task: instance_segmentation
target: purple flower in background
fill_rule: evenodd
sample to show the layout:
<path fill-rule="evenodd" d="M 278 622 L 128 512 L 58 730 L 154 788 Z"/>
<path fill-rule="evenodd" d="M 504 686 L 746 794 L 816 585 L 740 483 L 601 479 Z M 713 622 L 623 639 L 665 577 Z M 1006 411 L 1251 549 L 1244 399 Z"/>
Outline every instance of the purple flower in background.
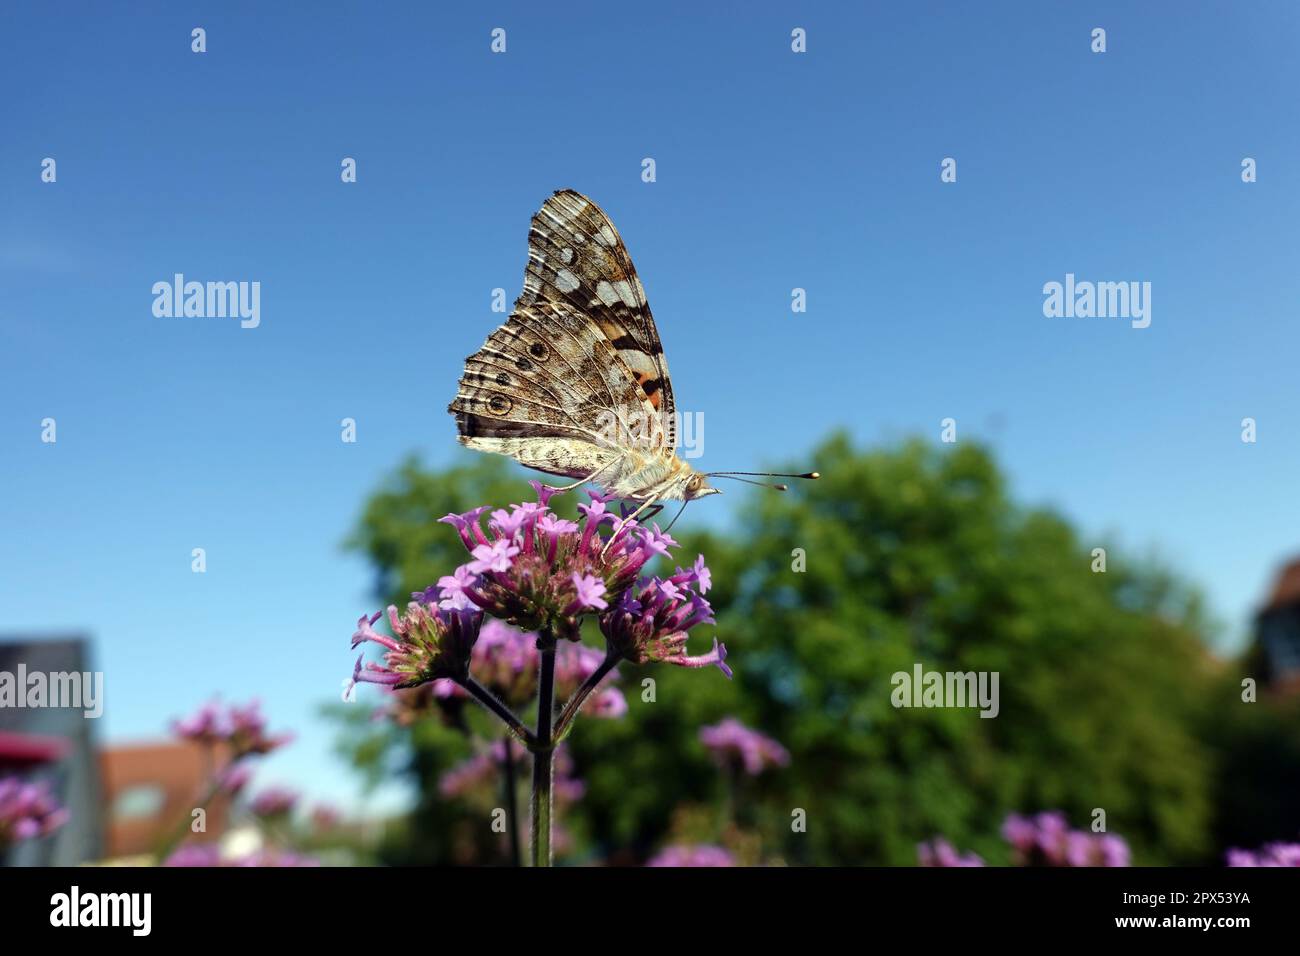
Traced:
<path fill-rule="evenodd" d="M 962 855 L 944 838 L 936 838 L 929 843 L 922 843 L 917 846 L 919 866 L 952 868 L 957 867 L 982 867 L 986 865 L 981 857 L 973 853 Z"/>
<path fill-rule="evenodd" d="M 506 759 L 505 745 L 503 741 L 495 741 L 491 746 L 456 765 L 442 775 L 439 782 L 439 791 L 445 798 L 463 798 L 483 789 L 494 788 L 499 773 L 503 770 Z M 527 761 L 528 753 L 523 748 L 511 745 L 511 755 L 515 763 L 521 765 Z"/>
<path fill-rule="evenodd" d="M 220 789 L 229 796 L 238 796 L 252 779 L 252 770 L 245 762 L 228 766 L 219 773 L 218 782 Z"/>
<path fill-rule="evenodd" d="M 508 705 L 520 706 L 532 701 L 536 694 L 539 657 L 536 632 L 524 632 L 492 618 L 485 618 L 471 654 L 469 673 Z M 562 698 L 570 697 L 601 665 L 605 655 L 585 645 L 566 642 L 557 647 L 555 679 L 556 692 Z M 627 705 L 622 693 L 615 688 L 603 686 L 592 695 L 584 712 L 597 717 L 619 717 L 626 713 Z M 452 680 L 442 679 L 435 682 L 433 692 L 438 697 L 464 697 L 468 694 Z M 606 681 L 617 680 L 617 672 L 611 672 Z"/>
<path fill-rule="evenodd" d="M 264 848 L 244 857 L 232 858 L 223 858 L 217 844 L 184 845 L 171 854 L 162 865 L 168 867 L 312 867 L 320 865 L 318 861 L 312 858 L 282 850 Z"/>
<path fill-rule="evenodd" d="M 1265 845 L 1254 851 L 1235 848 L 1227 850 L 1227 867 L 1300 867 L 1300 844 L 1294 843 L 1273 842 Z"/>
<path fill-rule="evenodd" d="M 1023 866 L 1122 867 L 1129 865 L 1130 855 L 1127 843 L 1119 836 L 1071 829 L 1063 813 L 1059 811 L 1043 811 L 1031 818 L 1013 814 L 1006 817 L 1001 832 L 1013 849 L 1016 863 Z"/>
<path fill-rule="evenodd" d="M 231 747 L 233 760 L 250 754 L 265 755 L 293 740 L 293 735 L 288 733 L 272 735 L 267 731 L 267 726 L 257 701 L 253 701 L 242 707 L 233 704 L 228 711 L 229 735 L 225 742 Z"/>
<path fill-rule="evenodd" d="M 291 813 L 299 798 L 298 793 L 289 789 L 277 787 L 272 787 L 258 793 L 253 799 L 250 806 L 251 811 L 257 816 L 263 818 L 273 818 L 285 816 Z"/>
<path fill-rule="evenodd" d="M 325 804 L 318 804 L 311 810 L 311 821 L 314 828 L 318 831 L 327 831 L 335 829 L 341 822 L 342 816 L 338 809 L 331 805 Z"/>
<path fill-rule="evenodd" d="M 67 822 L 69 814 L 56 800 L 50 790 L 48 783 L 41 781 L 26 783 L 16 777 L 0 778 L 0 847 L 26 840 L 46 836 Z"/>
<path fill-rule="evenodd" d="M 172 726 L 174 733 L 181 738 L 201 743 L 212 743 L 223 741 L 229 734 L 228 725 L 219 705 L 215 700 L 205 704 L 191 716 L 173 721 Z"/>
<path fill-rule="evenodd" d="M 289 742 L 293 736 L 289 734 L 273 735 L 269 733 L 258 702 L 254 700 L 245 706 L 233 705 L 223 709 L 216 700 L 203 705 L 193 716 L 173 721 L 173 732 L 184 739 L 210 746 L 223 745 L 230 749 L 229 757 L 233 761 L 248 755 L 264 755 Z"/>
<path fill-rule="evenodd" d="M 461 799 L 483 796 L 495 803 L 499 798 L 500 775 L 504 770 L 506 753 L 504 741 L 498 740 L 488 747 L 451 768 L 439 779 L 439 792 L 444 798 Z M 573 761 L 564 745 L 556 749 L 554 768 L 554 795 L 560 803 L 573 803 L 585 794 L 585 783 L 573 776 Z M 530 755 L 521 747 L 511 744 L 511 755 L 515 764 L 519 766 L 525 765 Z"/>
<path fill-rule="evenodd" d="M 195 845 L 191 844 L 177 848 L 161 865 L 168 867 L 215 867 L 221 865 L 220 848 L 215 844 L 209 844 Z"/>
<path fill-rule="evenodd" d="M 590 697 L 583 712 L 589 716 L 608 719 L 615 719 L 624 716 L 628 710 L 628 706 L 626 698 L 621 691 L 616 688 L 607 688 L 597 691 Z"/>
<path fill-rule="evenodd" d="M 320 862 L 314 858 L 284 850 L 269 848 L 264 848 L 242 858 L 229 861 L 224 865 L 236 867 L 280 868 L 293 867 L 320 867 Z"/>
<path fill-rule="evenodd" d="M 567 643 L 558 648 L 555 677 L 557 693 L 563 698 L 569 697 L 601 668 L 605 660 L 605 655 L 585 645 Z M 621 717 L 627 710 L 626 701 L 618 689 L 605 685 L 598 687 L 589 700 L 585 713 L 593 716 L 610 717 Z M 612 681 L 617 679 L 617 672 L 612 670 L 605 680 Z"/>
<path fill-rule="evenodd" d="M 676 845 L 666 847 L 647 862 L 647 867 L 733 867 L 737 864 L 731 854 L 721 847 L 713 845 Z"/>
<path fill-rule="evenodd" d="M 774 739 L 747 727 L 734 717 L 727 717 L 717 724 L 701 728 L 699 735 L 701 741 L 720 765 L 724 767 L 738 767 L 751 776 L 756 776 L 768 768 L 788 766 L 790 758 L 789 752 Z"/>

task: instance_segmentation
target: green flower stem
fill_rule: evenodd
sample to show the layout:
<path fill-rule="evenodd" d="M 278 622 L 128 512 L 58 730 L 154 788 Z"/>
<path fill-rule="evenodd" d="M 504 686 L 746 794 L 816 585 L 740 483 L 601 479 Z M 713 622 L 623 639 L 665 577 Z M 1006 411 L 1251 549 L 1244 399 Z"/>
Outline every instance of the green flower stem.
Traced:
<path fill-rule="evenodd" d="M 552 794 L 554 741 L 552 733 L 552 722 L 554 714 L 554 686 L 556 647 L 554 638 L 549 629 L 543 629 L 539 642 L 540 664 L 537 724 L 535 737 L 531 813 L 531 838 L 532 866 L 552 866 Z"/>
<path fill-rule="evenodd" d="M 507 733 L 504 739 L 505 758 L 503 767 L 505 808 L 507 813 L 507 822 L 510 851 L 510 865 L 519 866 L 521 862 L 521 852 L 519 830 L 519 819 L 515 767 L 514 762 L 514 746 L 512 734 Z"/>
<path fill-rule="evenodd" d="M 594 692 L 603 679 L 617 666 L 622 657 L 609 652 L 601 664 L 577 690 L 566 704 L 558 720 L 555 730 L 555 739 L 557 743 L 562 742 L 572 728 L 572 724 L 589 695 Z"/>
<path fill-rule="evenodd" d="M 510 709 L 494 695 L 470 676 L 466 675 L 466 678 L 456 681 L 481 704 L 504 722 L 514 736 L 520 740 L 529 750 L 533 750 L 537 744 L 537 739 Z"/>

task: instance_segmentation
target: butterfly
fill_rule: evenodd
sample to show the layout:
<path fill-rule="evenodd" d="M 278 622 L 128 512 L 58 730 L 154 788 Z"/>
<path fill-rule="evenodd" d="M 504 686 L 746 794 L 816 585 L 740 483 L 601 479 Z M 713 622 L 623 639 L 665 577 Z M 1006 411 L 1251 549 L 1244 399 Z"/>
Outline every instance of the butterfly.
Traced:
<path fill-rule="evenodd" d="M 641 283 L 623 241 L 608 216 L 590 199 L 574 190 L 558 190 L 531 219 L 524 287 L 507 321 L 488 336 L 482 348 L 467 358 L 455 399 L 450 404 L 462 446 L 509 456 L 532 469 L 577 480 L 563 491 L 596 481 L 613 496 L 640 504 L 631 519 L 662 501 L 688 501 L 719 493 L 707 479 L 768 473 L 698 471 L 676 454 L 677 413 L 664 350 Z M 813 473 L 772 477 L 818 477 Z"/>

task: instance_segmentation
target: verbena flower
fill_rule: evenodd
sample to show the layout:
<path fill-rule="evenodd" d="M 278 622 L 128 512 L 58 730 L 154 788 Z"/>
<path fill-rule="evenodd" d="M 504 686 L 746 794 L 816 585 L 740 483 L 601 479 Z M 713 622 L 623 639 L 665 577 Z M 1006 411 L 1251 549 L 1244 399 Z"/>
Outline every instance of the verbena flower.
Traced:
<path fill-rule="evenodd" d="M 229 729 L 229 736 L 226 741 L 235 759 L 249 754 L 264 755 L 292 741 L 293 735 L 289 733 L 273 735 L 268 733 L 265 719 L 260 712 L 260 705 L 256 700 L 243 707 L 232 705 L 228 711 Z"/>
<path fill-rule="evenodd" d="M 265 848 L 242 857 L 224 857 L 218 844 L 204 844 L 181 846 L 161 864 L 167 867 L 315 867 L 321 864 L 313 858 L 282 850 Z"/>
<path fill-rule="evenodd" d="M 1300 867 L 1300 844 L 1296 843 L 1273 842 L 1265 845 L 1256 850 L 1248 850 L 1233 848 L 1228 850 L 1226 856 L 1227 867 Z"/>
<path fill-rule="evenodd" d="M 696 624 L 713 623 L 712 611 L 702 596 L 711 584 L 702 556 L 689 571 L 680 568 L 670 579 L 641 578 L 641 571 L 654 556 L 668 555 L 677 542 L 654 526 L 646 527 L 633 520 L 621 520 L 607 508 L 608 494 L 590 491 L 591 503 L 578 505 L 582 518 L 578 523 L 556 517 L 547 506 L 553 490 L 534 481 L 539 501 L 493 511 L 485 529 L 482 522 L 486 506 L 439 519 L 455 528 L 472 559 L 438 583 L 491 616 L 527 631 L 548 630 L 557 637 L 579 640 L 578 619 L 591 613 L 600 616 L 602 632 L 623 657 L 637 662 L 658 661 L 688 666 L 722 665 L 726 649 L 717 644 L 709 654 L 693 657 L 686 655 L 686 632 Z"/>
<path fill-rule="evenodd" d="M 244 706 L 232 705 L 224 709 L 216 700 L 205 704 L 194 714 L 189 717 L 173 721 L 173 732 L 181 738 L 206 745 L 223 745 L 229 748 L 231 761 L 250 755 L 264 755 L 291 741 L 292 734 L 270 735 L 258 701 L 253 701 Z"/>
<path fill-rule="evenodd" d="M 441 776 L 438 787 L 440 795 L 449 799 L 484 797 L 493 803 L 498 799 L 501 775 L 505 765 L 506 753 L 504 741 L 498 740 L 485 749 L 454 766 Z M 566 747 L 562 745 L 555 751 L 553 792 L 558 803 L 563 804 L 575 802 L 585 794 L 585 783 L 573 776 L 574 765 Z M 531 756 L 523 748 L 511 747 L 511 754 L 516 765 L 522 768 Z"/>
<path fill-rule="evenodd" d="M 21 841 L 48 835 L 68 821 L 69 813 L 57 801 L 52 794 L 47 783 L 43 781 L 28 783 L 16 777 L 0 778 L 0 848 Z"/>
<path fill-rule="evenodd" d="M 285 788 L 273 787 L 259 792 L 253 799 L 250 805 L 251 811 L 257 816 L 263 818 L 273 818 L 286 816 L 291 813 L 299 798 L 298 793 Z"/>
<path fill-rule="evenodd" d="M 209 844 L 183 846 L 174 851 L 161 865 L 167 867 L 214 867 L 222 865 L 219 845 Z"/>
<path fill-rule="evenodd" d="M 1016 862 L 1024 866 L 1121 867 L 1129 865 L 1130 855 L 1128 845 L 1122 838 L 1115 835 L 1074 830 L 1069 827 L 1064 814 L 1059 811 L 1044 811 L 1031 818 L 1013 814 L 1007 816 L 1001 832 L 1013 849 Z"/>
<path fill-rule="evenodd" d="M 439 605 L 440 589 L 434 587 L 424 600 L 413 600 L 400 615 L 395 605 L 387 608 L 391 637 L 375 631 L 373 627 L 381 615 L 361 616 L 351 641 L 354 649 L 367 641 L 385 647 L 384 664 L 368 663 L 363 666 L 364 655 L 358 656 L 349 691 L 359 682 L 370 682 L 397 688 L 408 688 L 442 678 L 460 681 L 467 675 L 471 653 L 480 631 L 483 615 L 478 611 L 449 609 Z"/>
<path fill-rule="evenodd" d="M 702 655 L 692 656 L 687 654 L 688 631 L 697 625 L 714 623 L 711 607 L 703 597 L 673 582 L 650 578 L 623 592 L 612 608 L 599 617 L 599 626 L 610 648 L 620 656 L 638 664 L 653 662 L 695 668 L 716 665 L 729 679 L 733 671 L 725 662 L 727 650 L 715 637 L 711 651 Z"/>
<path fill-rule="evenodd" d="M 336 807 L 328 804 L 318 804 L 312 808 L 310 816 L 313 828 L 319 832 L 329 831 L 334 829 L 341 823 L 342 815 Z"/>
<path fill-rule="evenodd" d="M 789 765 L 790 757 L 789 752 L 774 739 L 747 727 L 734 717 L 727 717 L 717 724 L 701 728 L 699 735 L 701 741 L 720 765 L 724 767 L 738 767 L 751 776 L 756 776 L 767 769 Z"/>
<path fill-rule="evenodd" d="M 638 663 L 659 662 L 688 667 L 717 666 L 730 678 L 725 647 L 715 640 L 709 653 L 693 656 L 687 653 L 688 633 L 697 625 L 714 623 L 711 607 L 703 596 L 712 584 L 703 558 L 665 578 L 642 576 L 643 567 L 656 556 L 669 555 L 677 543 L 657 527 L 619 519 L 607 506 L 608 494 L 590 491 L 591 504 L 579 504 L 580 522 L 558 518 L 547 506 L 554 489 L 533 481 L 539 501 L 493 510 L 484 526 L 487 505 L 439 519 L 455 529 L 471 559 L 415 595 L 404 613 L 388 607 L 391 636 L 375 631 L 378 613 L 360 618 L 352 644 L 377 643 L 384 649 L 383 664 L 358 662 L 344 696 L 349 698 L 360 681 L 407 689 L 432 680 L 443 681 L 434 693 L 447 697 L 459 693 L 446 682 L 461 683 L 470 672 L 508 702 L 521 702 L 535 687 L 536 659 L 519 638 L 505 639 L 494 623 L 484 628 L 484 618 L 509 625 L 535 640 L 543 631 L 578 644 L 581 618 L 595 615 L 611 654 Z M 626 702 L 606 691 L 591 701 L 593 713 L 620 714 Z M 476 640 L 485 644 L 482 654 L 474 654 Z"/>
<path fill-rule="evenodd" d="M 940 837 L 933 840 L 929 843 L 920 843 L 917 848 L 919 865 L 925 867 L 983 867 L 986 863 L 975 853 L 961 854 L 946 840 Z"/>
<path fill-rule="evenodd" d="M 648 861 L 646 865 L 650 867 L 732 867 L 736 865 L 733 856 L 724 848 L 713 845 L 675 845 L 666 847 Z"/>
<path fill-rule="evenodd" d="M 226 767 L 218 774 L 218 784 L 222 792 L 230 796 L 238 796 L 252 779 L 252 769 L 245 762 Z"/>
<path fill-rule="evenodd" d="M 222 741 L 229 735 L 228 721 L 216 700 L 202 705 L 199 710 L 189 717 L 174 720 L 172 724 L 173 731 L 179 738 L 201 743 L 214 743 Z"/>
<path fill-rule="evenodd" d="M 550 865 L 552 828 L 549 807 L 554 796 L 576 800 L 581 785 L 551 773 L 556 744 L 563 740 L 586 703 L 594 716 L 618 717 L 628 709 L 620 691 L 599 685 L 622 661 L 666 663 L 695 668 L 716 665 L 730 679 L 725 648 L 715 637 L 709 653 L 688 654 L 689 632 L 698 625 L 715 623 L 705 595 L 712 583 L 703 558 L 665 578 L 642 573 L 654 557 L 670 557 L 677 543 L 657 526 L 640 525 L 625 505 L 621 519 L 609 510 L 610 494 L 591 490 L 589 503 L 579 504 L 580 521 L 563 520 L 550 511 L 549 500 L 558 490 L 532 481 L 538 500 L 493 510 L 486 506 L 439 519 L 454 528 L 470 558 L 411 599 L 405 612 L 388 607 L 390 636 L 375 630 L 380 613 L 360 617 L 352 644 L 375 643 L 383 649 L 382 664 L 357 658 L 351 680 L 345 681 L 344 700 L 353 699 L 358 682 L 378 683 L 394 695 L 429 684 L 429 691 L 399 703 L 399 719 L 410 722 L 430 705 L 454 715 L 461 696 L 471 697 L 501 720 L 533 756 L 535 823 L 532 847 L 534 865 Z M 487 773 L 493 759 L 488 753 L 452 770 L 441 784 L 445 793 L 461 794 Z M 594 616 L 607 644 L 604 655 L 582 646 L 582 621 Z M 511 708 L 537 694 L 537 727 L 529 730 Z M 767 760 L 789 759 L 778 746 L 765 751 Z M 556 691 L 568 700 L 561 709 L 553 706 Z"/>

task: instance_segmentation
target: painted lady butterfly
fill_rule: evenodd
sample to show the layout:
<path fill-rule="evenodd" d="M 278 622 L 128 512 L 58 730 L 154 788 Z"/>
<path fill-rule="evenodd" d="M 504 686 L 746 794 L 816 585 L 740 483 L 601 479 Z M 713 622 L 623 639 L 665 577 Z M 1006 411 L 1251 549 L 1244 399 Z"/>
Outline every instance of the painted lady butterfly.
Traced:
<path fill-rule="evenodd" d="M 675 453 L 676 415 L 673 392 L 660 338 L 631 258 L 611 221 L 593 201 L 569 189 L 551 195 L 531 221 L 524 288 L 507 322 L 490 335 L 482 348 L 467 359 L 456 397 L 448 407 L 456 420 L 461 445 L 510 456 L 532 469 L 576 479 L 565 491 L 596 480 L 618 498 L 640 503 L 635 516 L 661 501 L 688 501 L 719 492 L 706 479 L 766 473 L 699 473 Z M 818 477 L 813 473 L 773 477 Z"/>

